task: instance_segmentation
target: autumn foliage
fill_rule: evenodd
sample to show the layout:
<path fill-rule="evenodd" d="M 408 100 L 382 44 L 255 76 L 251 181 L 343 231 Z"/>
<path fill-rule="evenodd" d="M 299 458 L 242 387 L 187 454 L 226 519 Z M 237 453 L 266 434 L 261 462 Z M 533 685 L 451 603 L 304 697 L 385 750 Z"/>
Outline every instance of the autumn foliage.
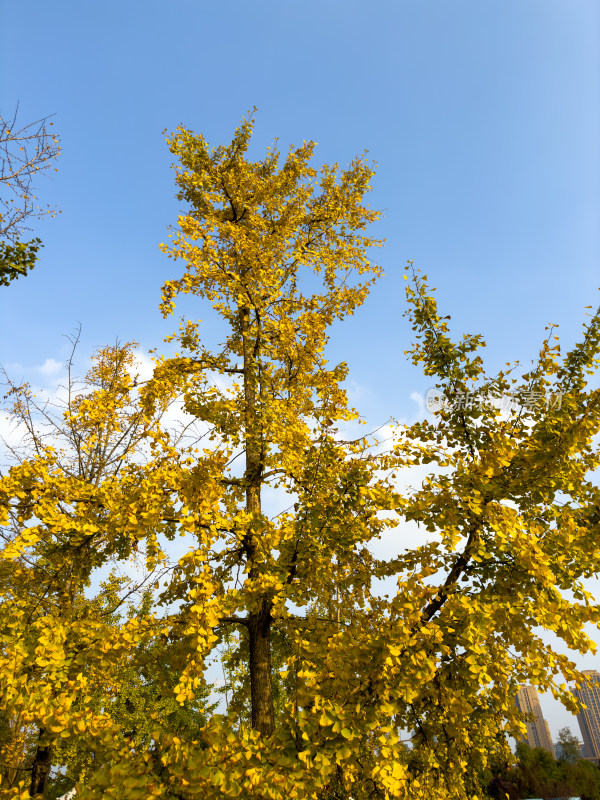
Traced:
<path fill-rule="evenodd" d="M 551 329 L 536 362 L 525 376 L 510 368 L 492 377 L 483 369 L 481 336 L 453 338 L 422 273 L 407 266 L 407 309 L 414 331 L 414 344 L 398 343 L 447 398 L 430 419 L 392 429 L 390 447 L 377 447 L 373 436 L 349 435 L 361 417 L 346 401 L 346 364 L 330 365 L 326 356 L 329 327 L 357 311 L 381 270 L 370 260 L 378 243 L 365 230 L 379 216 L 365 202 L 374 170 L 362 157 L 347 166 L 312 167 L 313 142 L 281 155 L 275 146 L 258 162 L 248 157 L 253 120 L 243 122 L 230 145 L 211 148 L 203 137 L 181 128 L 168 141 L 176 160 L 178 196 L 187 205 L 165 250 L 182 269 L 163 286 L 162 313 L 171 315 L 181 294 L 196 297 L 203 312 L 211 305 L 225 332 L 220 348 L 205 346 L 199 320 L 184 318 L 174 336 L 178 354 L 157 356 L 151 380 L 136 382 L 133 345 L 100 349 L 83 386 L 74 387 L 48 436 L 27 387 L 11 387 L 12 413 L 26 428 L 30 449 L 0 478 L 0 514 L 2 523 L 0 697 L 7 733 L 2 745 L 0 798 L 50 797 L 54 785 L 77 786 L 77 797 L 183 800 L 222 798 L 408 798 L 418 800 L 484 797 L 479 780 L 491 758 L 508 758 L 507 736 L 522 725 L 513 701 L 519 683 L 532 683 L 576 708 L 565 682 L 580 680 L 573 661 L 548 645 L 541 632 L 551 631 L 574 652 L 595 649 L 583 628 L 600 614 L 583 581 L 597 574 L 600 495 L 591 477 L 599 461 L 600 393 L 587 384 L 598 363 L 600 318 L 591 316 L 579 344 L 563 358 Z M 225 644 L 232 683 L 228 704 L 214 708 L 208 666 Z M 181 404 L 191 425 L 184 433 L 168 422 L 173 405 Z M 385 535 L 399 555 L 376 559 L 371 544 Z M 428 476 L 410 490 L 404 477 L 425 465 Z M 388 597 L 381 592 L 381 580 L 395 588 Z M 497 400 L 509 396 L 513 405 L 504 411 Z"/>

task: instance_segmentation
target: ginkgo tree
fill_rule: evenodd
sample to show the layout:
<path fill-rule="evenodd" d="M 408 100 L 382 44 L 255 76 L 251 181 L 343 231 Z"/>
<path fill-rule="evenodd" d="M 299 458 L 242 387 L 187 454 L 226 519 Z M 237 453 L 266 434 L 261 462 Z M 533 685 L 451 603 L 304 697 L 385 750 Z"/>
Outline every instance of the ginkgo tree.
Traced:
<path fill-rule="evenodd" d="M 128 559 L 136 547 L 151 570 L 164 569 L 151 609 L 108 626 L 54 613 L 32 627 L 23 601 L 8 589 L 3 595 L 2 706 L 57 738 L 94 752 L 96 768 L 76 785 L 83 798 L 350 798 L 477 798 L 484 792 L 477 779 L 492 756 L 508 756 L 507 736 L 523 729 L 513 700 L 519 683 L 530 682 L 576 708 L 565 682 L 582 680 L 572 660 L 547 644 L 542 631 L 551 631 L 573 652 L 595 649 L 583 626 L 600 621 L 599 609 L 583 583 L 598 572 L 599 492 L 595 485 L 600 393 L 587 384 L 599 361 L 600 319 L 592 315 L 577 346 L 562 358 L 551 329 L 529 373 L 485 374 L 480 335 L 454 341 L 423 275 L 408 265 L 407 307 L 416 339 L 408 355 L 436 385 L 439 399 L 432 418 L 393 430 L 393 445 L 381 453 L 370 436 L 349 437 L 360 414 L 349 406 L 344 388 L 347 365 L 329 365 L 326 355 L 329 328 L 358 309 L 381 270 L 367 256 L 379 243 L 365 231 L 378 216 L 365 202 L 374 170 L 362 157 L 343 169 L 336 165 L 312 166 L 314 142 L 289 149 L 285 157 L 273 146 L 261 161 L 249 157 L 253 119 L 241 124 L 230 145 L 211 148 L 205 138 L 181 127 L 168 141 L 176 160 L 178 199 L 187 204 L 165 250 L 184 270 L 163 286 L 162 312 L 169 316 L 182 294 L 213 308 L 226 330 L 220 349 L 205 346 L 200 321 L 184 318 L 176 335 L 177 354 L 157 357 L 152 378 L 141 386 L 116 388 L 74 416 L 86 447 L 93 449 L 125 388 L 141 426 L 137 441 L 142 453 L 99 481 L 86 475 L 56 478 L 52 448 L 12 469 L 0 482 L 0 505 L 12 531 L 2 556 L 25 581 L 21 561 L 45 551 L 55 538 L 94 541 L 93 568 Z M 236 676 L 235 694 L 225 713 L 207 712 L 203 725 L 174 731 L 158 707 L 147 709 L 152 734 L 136 741 L 110 702 L 96 703 L 98 691 L 114 697 L 119 673 L 152 644 L 152 680 L 157 681 L 161 648 L 168 654 L 169 679 L 162 675 L 162 689 L 183 706 L 207 693 L 208 667 L 223 642 L 228 642 L 228 670 Z M 161 410 L 175 399 L 206 433 L 201 441 L 178 440 L 162 421 Z M 427 464 L 431 472 L 417 489 L 401 489 L 404 473 Z M 370 545 L 384 535 L 396 545 L 397 557 L 377 559 Z M 24 783 L 4 792 L 4 797 L 29 797 Z M 173 561 L 173 537 L 183 536 L 184 554 Z M 74 554 L 65 547 L 53 557 L 69 563 Z M 417 523 L 422 538 L 416 546 L 408 522 Z M 387 597 L 379 590 L 383 579 L 397 588 Z M 19 678 L 9 678 L 16 658 Z"/>
<path fill-rule="evenodd" d="M 16 384 L 5 374 L 5 382 L 17 443 L 4 445 L 15 464 L 2 484 L 12 497 L 2 535 L 4 542 L 2 567 L 2 644 L 4 705 L 0 757 L 0 786 L 6 791 L 26 785 L 32 796 L 55 794 L 60 785 L 84 778 L 97 761 L 94 748 L 81 738 L 76 742 L 52 730 L 39 707 L 54 700 L 77 675 L 84 683 L 88 694 L 85 719 L 107 707 L 133 741 L 148 741 L 149 712 L 159 710 L 167 724 L 177 730 L 197 712 L 192 706 L 205 699 L 201 693 L 194 703 L 181 707 L 166 688 L 174 679 L 168 668 L 171 648 L 145 620 L 153 584 L 165 568 L 143 573 L 131 562 L 138 543 L 129 536 L 103 537 L 103 519 L 111 515 L 102 498 L 108 490 L 114 501 L 121 471 L 127 472 L 129 481 L 149 457 L 142 447 L 149 423 L 134 401 L 136 356 L 132 344 L 104 347 L 92 356 L 92 365 L 83 381 L 77 381 L 72 370 L 79 335 L 75 336 L 65 384 L 59 398 L 36 397 L 28 385 Z M 145 633 L 111 664 L 109 658 L 88 669 L 90 656 L 103 640 L 110 641 L 130 615 Z M 129 568 L 118 577 L 115 567 L 126 560 Z M 66 701 L 72 714 L 79 704 L 72 698 Z M 141 609 L 132 604 L 133 598 L 143 595 Z M 153 430 L 164 407 L 153 419 Z M 26 702 L 19 693 L 18 686 L 25 690 Z M 105 569 L 99 583 L 98 569 Z M 27 529 L 27 519 L 36 521 Z"/>

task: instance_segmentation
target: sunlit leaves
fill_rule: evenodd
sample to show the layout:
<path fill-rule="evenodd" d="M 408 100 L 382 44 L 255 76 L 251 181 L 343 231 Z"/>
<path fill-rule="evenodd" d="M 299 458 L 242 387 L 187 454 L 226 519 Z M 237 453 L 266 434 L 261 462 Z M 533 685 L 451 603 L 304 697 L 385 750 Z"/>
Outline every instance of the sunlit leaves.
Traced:
<path fill-rule="evenodd" d="M 173 337 L 180 352 L 157 358 L 152 378 L 139 387 L 132 376 L 132 348 L 99 351 L 85 392 L 71 402 L 64 418 L 71 450 L 37 437 L 37 451 L 0 479 L 0 508 L 7 531 L 2 625 L 7 644 L 0 654 L 5 706 L 98 761 L 78 784 L 82 797 L 246 798 L 405 798 L 412 800 L 472 800 L 484 792 L 478 781 L 492 756 L 508 758 L 507 736 L 521 726 L 513 700 L 519 682 L 532 682 L 575 708 L 565 683 L 579 678 L 574 662 L 545 643 L 543 628 L 580 653 L 595 649 L 583 626 L 600 621 L 600 612 L 582 581 L 597 574 L 600 495 L 591 478 L 598 465 L 599 395 L 585 381 L 598 364 L 598 318 L 592 316 L 581 343 L 563 359 L 550 331 L 529 374 L 519 376 L 515 367 L 487 376 L 478 334 L 455 339 L 423 276 L 409 266 L 406 296 L 415 339 L 408 353 L 446 399 L 430 418 L 394 429 L 386 452 L 369 435 L 349 441 L 347 430 L 359 417 L 344 394 L 347 364 L 330 365 L 326 358 L 329 325 L 359 309 L 380 269 L 366 255 L 378 243 L 363 232 L 378 215 L 364 203 L 373 169 L 360 157 L 347 168 L 311 166 L 314 143 L 251 161 L 252 120 L 243 122 L 230 145 L 211 148 L 203 137 L 181 128 L 169 141 L 176 163 L 179 199 L 187 204 L 166 250 L 184 269 L 163 287 L 162 312 L 169 315 L 181 294 L 209 301 L 225 328 L 224 342 L 213 351 L 202 342 L 200 321 L 184 319 Z M 84 597 L 95 569 L 143 559 L 155 585 L 141 611 L 124 603 L 125 584 L 114 574 L 94 600 Z M 216 714 L 205 705 L 209 665 L 226 646 L 227 707 Z M 177 436 L 164 421 L 165 411 L 176 400 L 193 420 L 187 436 Z M 428 474 L 411 489 L 403 488 L 406 471 L 426 465 Z M 373 546 L 383 535 L 396 555 L 376 559 Z M 17 391 L 15 411 L 27 418 L 32 398 Z M 562 402 L 529 402 L 550 395 Z"/>

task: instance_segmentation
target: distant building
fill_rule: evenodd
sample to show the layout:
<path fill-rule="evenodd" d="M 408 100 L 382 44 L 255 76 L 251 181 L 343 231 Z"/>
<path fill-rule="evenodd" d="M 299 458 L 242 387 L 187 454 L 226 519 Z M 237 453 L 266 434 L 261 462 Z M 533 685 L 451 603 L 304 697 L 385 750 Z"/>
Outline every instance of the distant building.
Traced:
<path fill-rule="evenodd" d="M 548 724 L 543 717 L 539 700 L 537 689 L 532 686 L 521 686 L 515 699 L 516 705 L 523 714 L 529 715 L 533 715 L 533 720 L 526 721 L 527 735 L 527 742 L 531 748 L 540 747 L 549 752 L 554 759 L 555 753 Z"/>
<path fill-rule="evenodd" d="M 583 739 L 585 757 L 591 760 L 600 761 L 600 672 L 593 670 L 583 670 L 582 674 L 587 675 L 589 681 L 579 688 L 571 688 L 572 692 L 586 707 L 581 710 L 577 717 Z"/>

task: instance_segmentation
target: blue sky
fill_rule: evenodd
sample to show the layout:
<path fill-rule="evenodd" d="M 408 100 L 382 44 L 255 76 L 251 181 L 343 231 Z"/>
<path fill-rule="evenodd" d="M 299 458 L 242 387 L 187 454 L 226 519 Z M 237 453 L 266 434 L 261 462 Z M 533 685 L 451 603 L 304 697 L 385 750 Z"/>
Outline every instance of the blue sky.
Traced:
<path fill-rule="evenodd" d="M 492 372 L 507 361 L 534 357 L 547 323 L 557 323 L 566 346 L 577 340 L 587 305 L 597 304 L 599 284 L 600 138 L 600 6 L 592 0 L 401 0 L 365 2 L 327 0 L 209 3 L 199 0 L 56 2 L 0 0 L 0 110 L 9 116 L 18 102 L 23 123 L 51 113 L 63 147 L 58 174 L 38 182 L 40 201 L 58 205 L 62 215 L 35 226 L 45 245 L 35 272 L 0 292 L 0 362 L 42 382 L 69 349 L 63 336 L 82 323 L 82 356 L 117 337 L 155 348 L 176 326 L 176 319 L 163 321 L 157 309 L 161 283 L 177 269 L 157 248 L 178 213 L 169 154 L 161 131 L 182 125 L 204 133 L 212 144 L 227 142 L 247 109 L 258 106 L 253 151 L 258 157 L 277 136 L 283 148 L 308 138 L 318 142 L 317 159 L 345 163 L 366 148 L 378 167 L 369 204 L 385 213 L 372 232 L 388 240 L 377 256 L 387 273 L 358 315 L 334 329 L 329 357 L 349 362 L 353 400 L 372 425 L 417 414 L 414 393 L 424 393 L 431 383 L 403 360 L 411 332 L 404 317 L 403 266 L 410 258 L 429 275 L 444 313 L 451 314 L 454 330 L 484 333 Z M 553 730 L 571 721 L 555 710 L 547 715 Z"/>

